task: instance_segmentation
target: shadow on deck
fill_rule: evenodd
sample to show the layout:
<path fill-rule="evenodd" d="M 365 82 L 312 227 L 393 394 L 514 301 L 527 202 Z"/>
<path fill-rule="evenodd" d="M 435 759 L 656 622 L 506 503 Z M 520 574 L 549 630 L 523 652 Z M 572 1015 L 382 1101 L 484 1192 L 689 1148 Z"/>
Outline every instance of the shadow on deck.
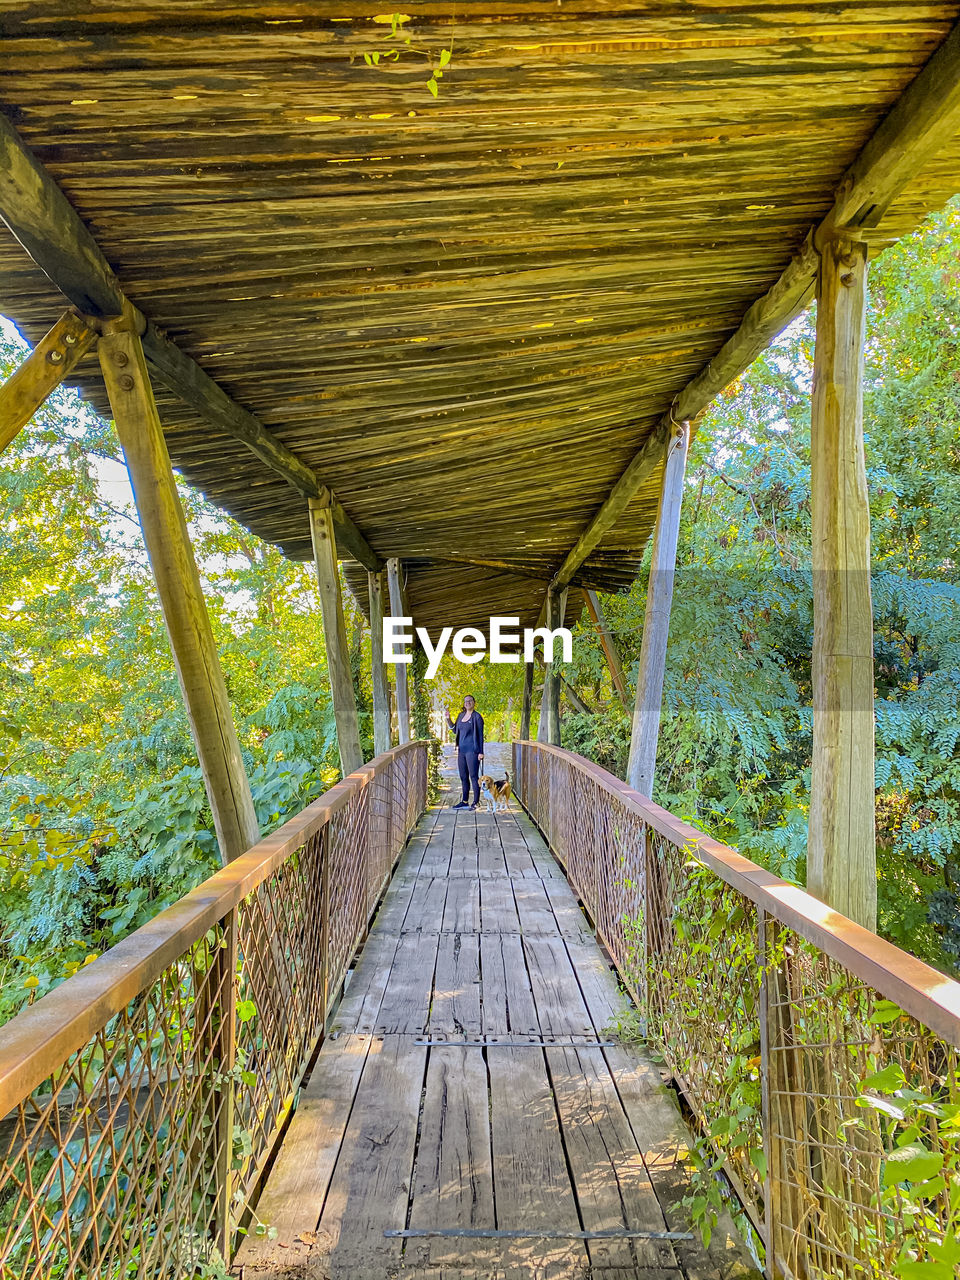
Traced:
<path fill-rule="evenodd" d="M 285 1277 L 363 1280 L 409 1275 L 432 1280 L 524 1280 L 595 1276 L 610 1280 L 671 1276 L 703 1279 L 749 1273 L 749 1260 L 732 1231 L 720 1229 L 706 1253 L 680 1202 L 688 1179 L 684 1159 L 691 1136 L 658 1069 L 642 1049 L 610 1035 L 625 1000 L 566 879 L 536 829 L 514 800 L 509 814 L 454 812 L 452 789 L 420 822 L 406 849 L 329 1030 L 256 1210 L 274 1238 L 247 1237 L 233 1271 L 245 1280 Z M 496 750 L 488 751 L 488 763 L 502 769 Z"/>

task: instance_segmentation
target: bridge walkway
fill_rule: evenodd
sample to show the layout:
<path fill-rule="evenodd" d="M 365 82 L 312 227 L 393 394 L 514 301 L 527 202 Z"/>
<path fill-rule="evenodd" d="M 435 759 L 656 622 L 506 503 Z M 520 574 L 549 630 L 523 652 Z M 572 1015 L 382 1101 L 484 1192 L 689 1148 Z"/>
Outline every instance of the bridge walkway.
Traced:
<path fill-rule="evenodd" d="M 605 1280 L 713 1280 L 743 1269 L 734 1238 L 720 1233 L 708 1256 L 682 1207 L 689 1133 L 657 1067 L 641 1046 L 624 1042 L 614 1031 L 626 1003 L 566 879 L 533 824 L 514 801 L 508 813 L 453 811 L 451 789 L 443 805 L 429 810 L 410 839 L 306 1086 L 256 1211 L 273 1238 L 247 1237 L 234 1269 L 244 1279 L 380 1280 L 396 1276 L 430 1280 L 556 1280 L 581 1276 Z"/>

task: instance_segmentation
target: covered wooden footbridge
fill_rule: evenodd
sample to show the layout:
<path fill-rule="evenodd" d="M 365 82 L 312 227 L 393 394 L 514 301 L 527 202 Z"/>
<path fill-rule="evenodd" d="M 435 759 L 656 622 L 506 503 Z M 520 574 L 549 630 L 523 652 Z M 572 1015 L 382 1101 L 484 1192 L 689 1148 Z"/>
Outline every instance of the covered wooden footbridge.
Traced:
<path fill-rule="evenodd" d="M 699 1250 L 682 1196 L 693 1132 L 726 1177 L 771 1276 L 902 1276 L 908 1263 L 956 1266 L 958 1152 L 948 1119 L 957 1100 L 960 988 L 874 935 L 871 617 L 860 381 L 867 260 L 960 186 L 960 4 L 604 2 L 418 3 L 399 16 L 342 4 L 5 0 L 0 72 L 0 304 L 37 346 L 0 393 L 4 447 L 64 378 L 117 422 L 226 865 L 210 880 L 0 1030 L 0 1275 L 5 1279 L 215 1276 L 222 1261 L 250 1276 L 709 1276 L 743 1266 L 738 1248 Z M 690 829 L 649 801 L 686 442 L 700 412 L 818 292 L 813 423 L 815 705 L 809 896 Z M 548 664 L 537 741 L 530 741 L 531 676 L 513 769 L 525 814 L 458 817 L 427 804 L 427 746 L 410 740 L 405 668 L 397 668 L 398 745 L 391 746 L 387 683 L 375 644 L 385 606 L 434 631 L 513 614 L 526 626 L 579 610 L 578 592 L 626 588 L 657 525 L 628 786 L 561 748 L 558 673 Z M 170 465 L 256 534 L 317 565 L 344 780 L 282 829 L 261 839 Z M 345 650 L 338 560 L 373 621 L 378 757 L 362 762 Z M 610 1039 L 616 994 L 610 963 L 637 1004 L 661 1063 Z M 665 1077 L 687 1101 L 689 1129 L 667 1102 Z"/>

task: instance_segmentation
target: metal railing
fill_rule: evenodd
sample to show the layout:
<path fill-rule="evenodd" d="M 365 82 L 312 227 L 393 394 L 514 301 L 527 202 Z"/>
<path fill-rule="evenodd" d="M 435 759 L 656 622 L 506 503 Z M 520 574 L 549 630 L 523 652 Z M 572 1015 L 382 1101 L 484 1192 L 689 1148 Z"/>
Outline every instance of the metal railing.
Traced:
<path fill-rule="evenodd" d="M 723 1165 L 763 1244 L 767 1274 L 819 1279 L 960 1275 L 960 985 L 648 801 L 601 768 L 557 747 L 525 741 L 514 746 L 515 784 L 519 797 L 559 859 L 646 1021 L 647 1033 L 665 1060 L 701 1124 L 707 1196 L 711 1169 Z"/>
<path fill-rule="evenodd" d="M 284 826 L 0 1029 L 0 1279 L 5 1280 L 118 1280 L 217 1275 L 288 1114 L 337 994 L 410 831 L 427 805 L 427 746 L 418 742 L 393 749 L 347 777 Z"/>

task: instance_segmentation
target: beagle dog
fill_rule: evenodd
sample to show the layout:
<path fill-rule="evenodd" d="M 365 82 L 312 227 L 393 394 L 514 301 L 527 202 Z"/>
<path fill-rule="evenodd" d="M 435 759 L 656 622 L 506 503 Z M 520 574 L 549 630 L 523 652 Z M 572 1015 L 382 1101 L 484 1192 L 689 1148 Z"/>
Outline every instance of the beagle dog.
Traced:
<path fill-rule="evenodd" d="M 508 811 L 510 798 L 512 794 L 511 782 L 508 775 L 501 781 L 495 781 L 490 775 L 480 775 L 481 808 L 485 811 L 495 813 L 499 810 Z"/>

